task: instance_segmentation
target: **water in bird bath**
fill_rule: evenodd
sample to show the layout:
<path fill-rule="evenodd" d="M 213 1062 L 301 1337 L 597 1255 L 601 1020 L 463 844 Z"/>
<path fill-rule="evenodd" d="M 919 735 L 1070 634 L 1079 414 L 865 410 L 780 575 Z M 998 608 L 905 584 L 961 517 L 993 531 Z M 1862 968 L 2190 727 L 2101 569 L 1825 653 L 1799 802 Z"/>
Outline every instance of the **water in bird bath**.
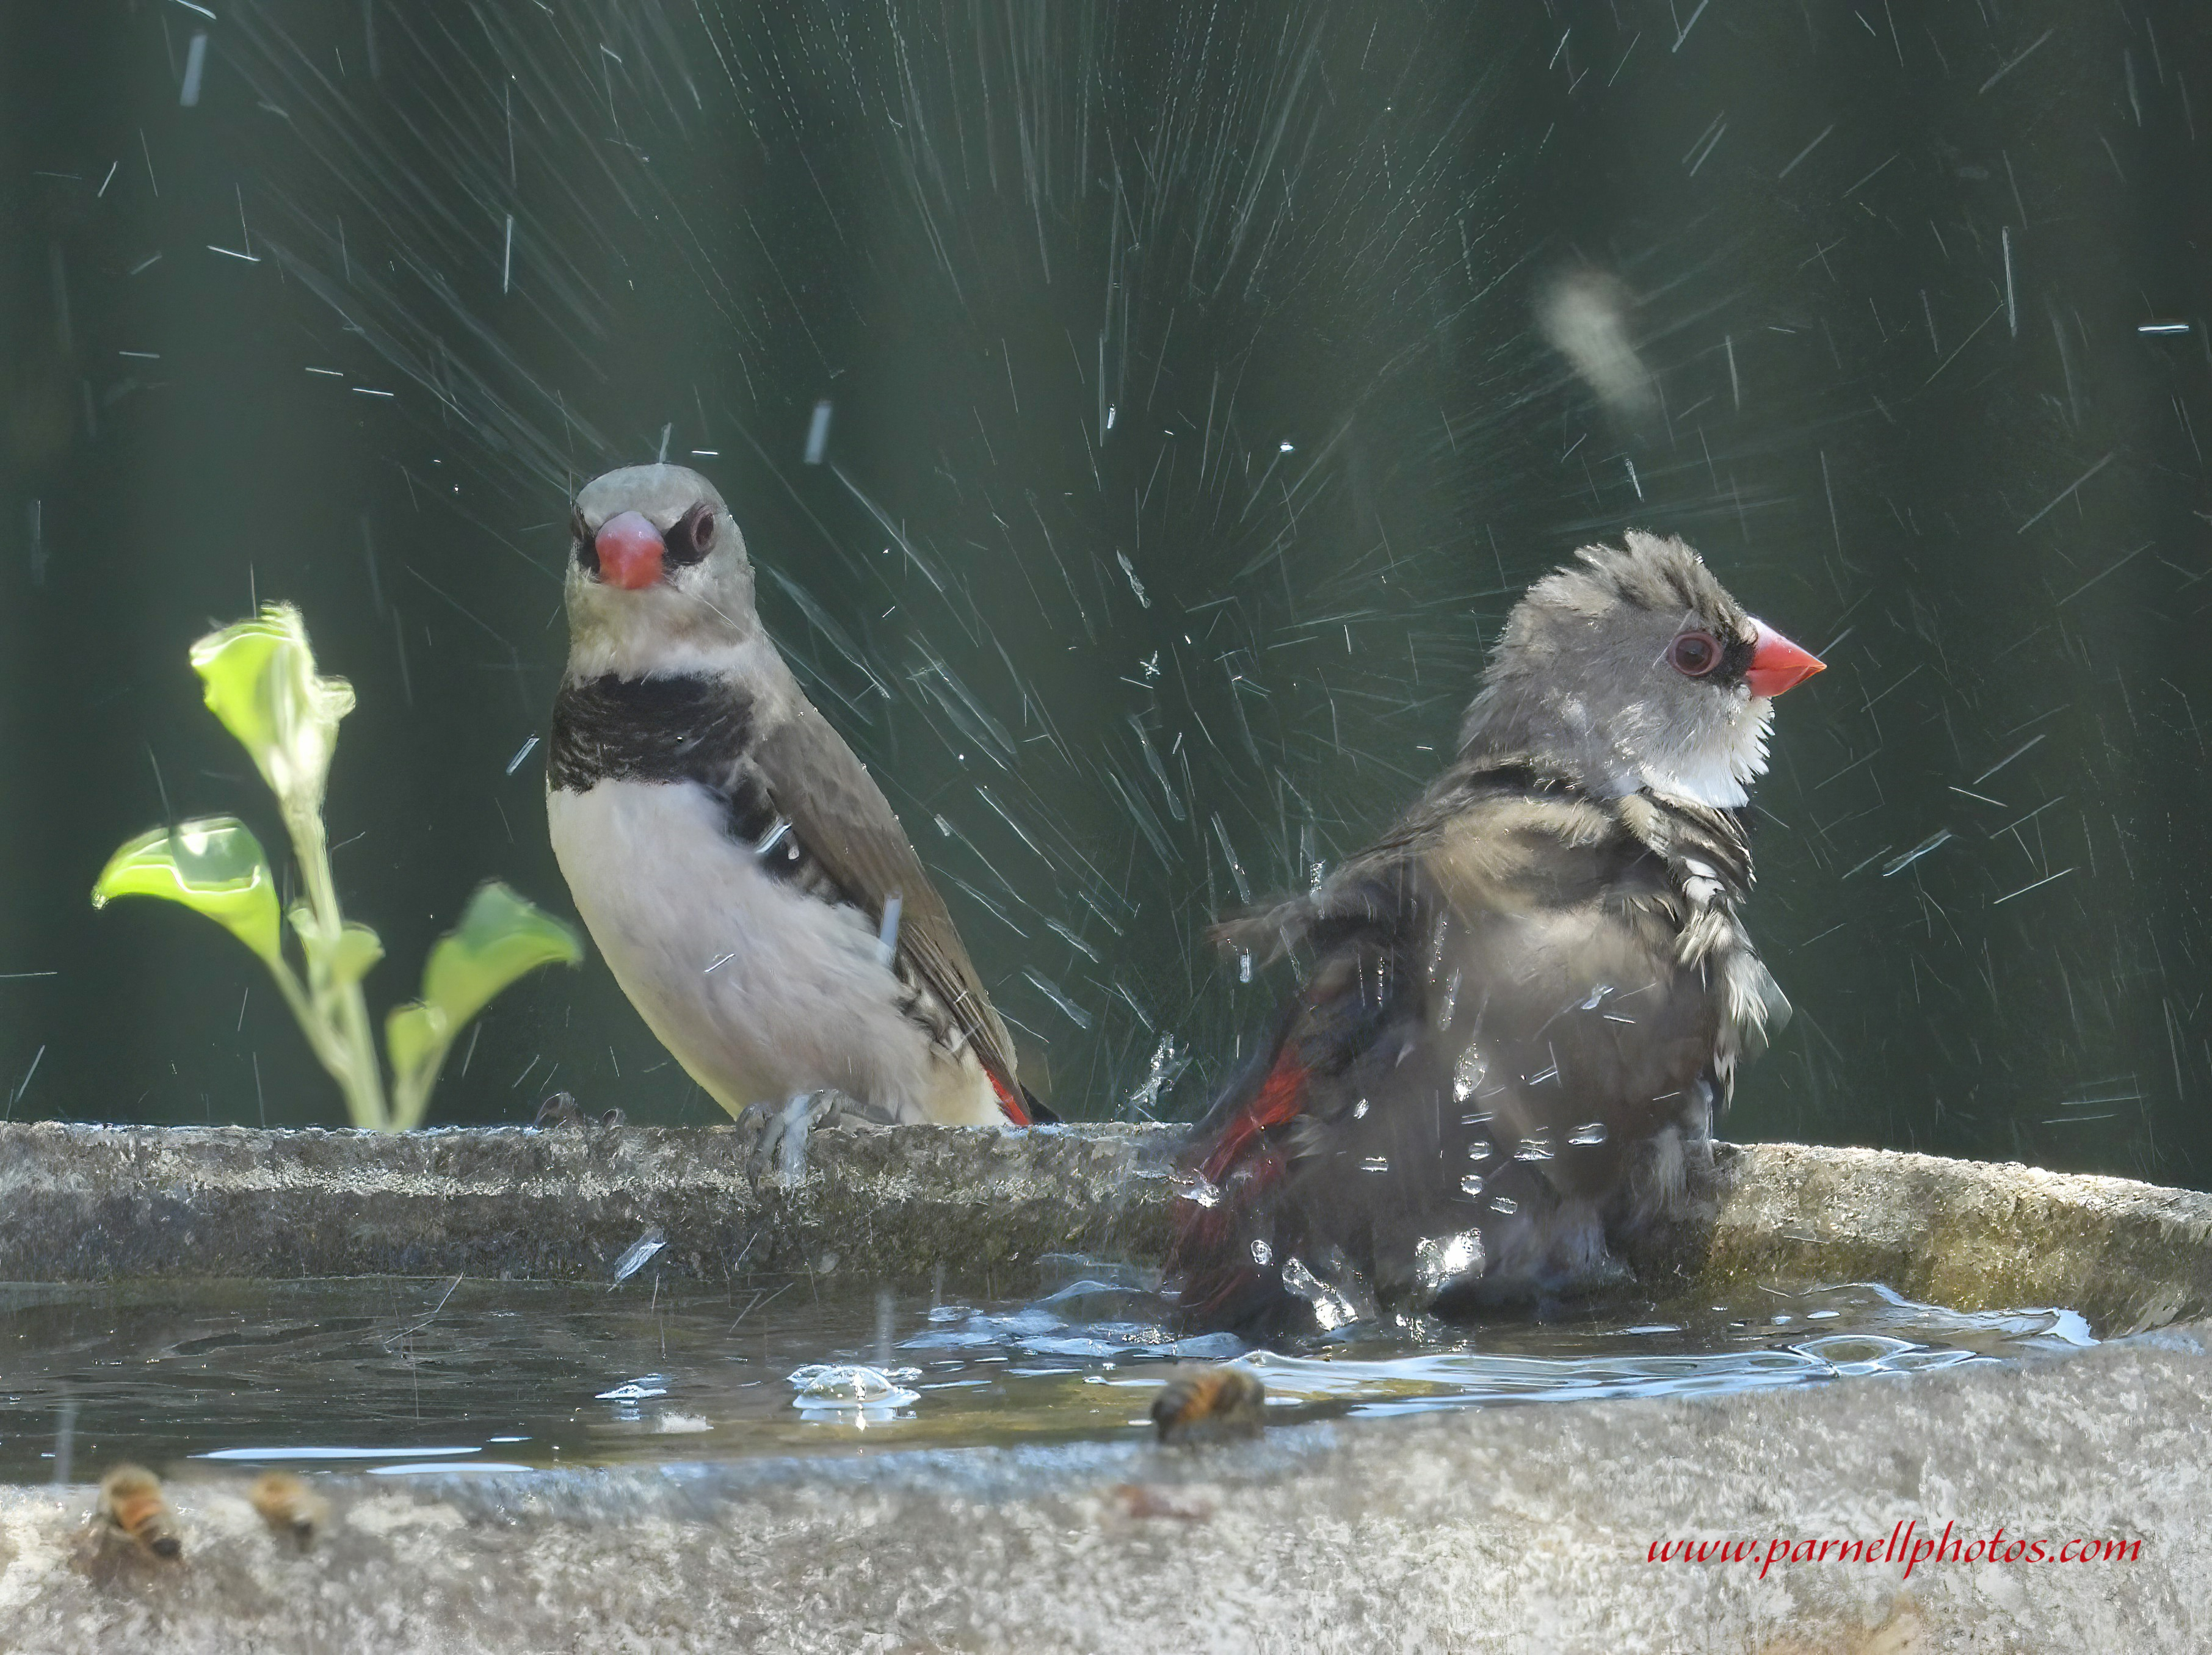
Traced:
<path fill-rule="evenodd" d="M 1249 1350 L 1225 1334 L 1175 1340 L 1144 1282 L 1120 1267 L 1066 1260 L 1057 1292 L 1018 1301 L 792 1278 L 733 1289 L 638 1278 L 618 1288 L 409 1278 L 0 1288 L 0 1480 L 79 1480 L 116 1461 L 279 1463 L 404 1476 L 416 1472 L 1105 1438 L 1146 1431 L 1149 1401 L 1178 1362 L 1241 1356 L 1264 1376 L 1273 1421 L 1618 1396 L 1708 1393 L 1895 1373 L 2091 1343 L 2087 1324 L 2069 1310 L 1953 1312 L 1862 1283 L 1753 1294 L 1754 1302 L 1668 1308 L 1616 1302 L 1559 1320 L 1363 1334 L 1278 1350 Z"/>

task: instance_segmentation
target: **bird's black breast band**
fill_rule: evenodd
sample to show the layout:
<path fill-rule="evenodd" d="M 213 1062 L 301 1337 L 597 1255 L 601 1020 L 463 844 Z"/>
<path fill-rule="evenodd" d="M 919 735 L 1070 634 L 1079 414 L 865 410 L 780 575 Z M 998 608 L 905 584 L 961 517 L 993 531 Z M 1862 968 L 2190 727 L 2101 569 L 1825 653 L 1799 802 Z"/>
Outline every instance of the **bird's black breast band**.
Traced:
<path fill-rule="evenodd" d="M 628 678 L 611 675 L 563 687 L 556 700 L 549 765 L 549 783 L 556 791 L 583 792 L 604 779 L 660 783 L 691 782 L 707 790 L 722 806 L 724 831 L 753 850 L 765 872 L 832 899 L 867 906 L 840 890 L 783 817 L 750 755 L 757 731 L 752 701 L 729 681 L 696 675 Z"/>
<path fill-rule="evenodd" d="M 556 700 L 548 764 L 550 786 L 558 791 L 581 791 L 607 779 L 662 782 L 693 780 L 722 791 L 754 740 L 753 707 L 750 698 L 728 681 L 696 675 L 627 678 L 610 675 L 562 687 Z"/>

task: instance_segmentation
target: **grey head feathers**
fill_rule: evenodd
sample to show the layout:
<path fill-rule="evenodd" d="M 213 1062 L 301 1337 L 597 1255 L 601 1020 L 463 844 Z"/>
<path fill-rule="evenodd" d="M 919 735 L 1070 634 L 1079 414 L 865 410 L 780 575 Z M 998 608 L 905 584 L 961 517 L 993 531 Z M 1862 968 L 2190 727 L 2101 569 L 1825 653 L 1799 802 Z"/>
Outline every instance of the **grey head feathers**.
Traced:
<path fill-rule="evenodd" d="M 629 467 L 605 474 L 586 485 L 576 499 L 565 589 L 572 643 L 568 676 L 573 682 L 610 674 L 627 677 L 672 673 L 728 671 L 738 660 L 760 658 L 760 628 L 755 608 L 753 573 L 738 526 L 712 483 L 690 468 L 665 464 Z M 625 590 L 600 579 L 594 539 L 605 524 L 625 512 L 636 512 L 669 539 L 671 550 L 664 578 L 641 590 Z"/>
<path fill-rule="evenodd" d="M 1748 783 L 1765 770 L 1772 704 L 1753 693 L 1742 676 L 1759 640 L 1758 625 L 1680 539 L 1629 530 L 1621 546 L 1585 546 L 1571 565 L 1535 583 L 1511 612 L 1462 730 L 1462 760 L 1541 756 L 1563 764 L 1596 797 L 1617 797 L 1642 790 L 1724 809 L 1746 803 Z"/>

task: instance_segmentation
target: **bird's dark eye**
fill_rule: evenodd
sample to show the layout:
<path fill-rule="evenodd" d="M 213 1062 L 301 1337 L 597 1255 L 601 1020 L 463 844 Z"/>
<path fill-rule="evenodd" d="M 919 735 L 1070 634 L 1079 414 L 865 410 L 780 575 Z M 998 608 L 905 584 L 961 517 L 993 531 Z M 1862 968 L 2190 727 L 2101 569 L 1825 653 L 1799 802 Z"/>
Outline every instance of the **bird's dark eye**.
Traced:
<path fill-rule="evenodd" d="M 596 573 L 599 566 L 594 537 L 587 525 L 580 507 L 572 509 L 571 530 L 573 560 L 587 573 Z"/>
<path fill-rule="evenodd" d="M 712 550 L 716 537 L 716 518 L 712 505 L 702 500 L 690 507 L 665 537 L 671 561 L 679 566 L 701 561 Z"/>
<path fill-rule="evenodd" d="M 1721 662 L 1723 652 L 1718 642 L 1708 633 L 1693 630 L 1679 634 L 1672 642 L 1668 652 L 1668 662 L 1686 676 L 1697 677 L 1710 674 Z"/>

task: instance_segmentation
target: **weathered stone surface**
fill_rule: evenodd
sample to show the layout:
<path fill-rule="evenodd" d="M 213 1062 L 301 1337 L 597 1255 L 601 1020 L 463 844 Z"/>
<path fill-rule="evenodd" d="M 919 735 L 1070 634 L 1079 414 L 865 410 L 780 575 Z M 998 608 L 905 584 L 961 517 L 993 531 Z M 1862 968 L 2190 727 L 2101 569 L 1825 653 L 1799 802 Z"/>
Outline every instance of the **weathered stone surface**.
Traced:
<path fill-rule="evenodd" d="M 1696 1261 L 1697 1290 L 1721 1297 L 1756 1282 L 1878 1281 L 1911 1296 L 1968 1311 L 2038 1305 L 2072 1307 L 2086 1314 L 2100 1337 L 2135 1332 L 2212 1309 L 2212 1195 L 2122 1179 L 1884 1151 L 1762 1143 L 1718 1156 L 1715 1228 Z"/>
<path fill-rule="evenodd" d="M 1445 1651 L 1510 1655 L 1936 1655 L 1936 1651 L 2202 1651 L 2212 1574 L 2202 1528 L 2212 1478 L 2212 1366 L 2200 1325 L 2058 1359 L 1693 1399 L 1553 1404 L 1279 1428 L 1255 1444 L 1185 1452 L 1142 1441 L 442 1479 L 410 1488 L 378 1477 L 317 1479 L 339 1509 L 328 1537 L 304 1558 L 275 1542 L 246 1505 L 241 1480 L 173 1483 L 185 1541 L 182 1565 L 124 1569 L 99 1585 L 68 1561 L 91 1488 L 0 1490 L 0 1647 L 27 1655 L 572 1651 Z M 2140 1540 L 2132 1560 L 1907 1563 L 1911 1543 L 1950 1525 L 1960 1543 Z M 1755 1543 L 1748 1561 L 1650 1561 L 1653 1544 L 1686 1537 Z M 1875 1541 L 1876 1561 L 1762 1561 L 1774 1542 Z"/>
<path fill-rule="evenodd" d="M 1011 1134 L 959 1128 L 842 1129 L 815 1133 L 803 1180 L 749 1177 L 750 1137 L 738 1128 L 444 1131 L 389 1137 L 359 1132 L 103 1127 L 43 1124 L 0 1127 L 0 1280 L 79 1281 L 132 1276 L 295 1276 L 393 1274 L 547 1279 L 599 1278 L 641 1233 L 658 1226 L 668 1243 L 656 1266 L 705 1278 L 863 1262 L 876 1275 L 920 1280 L 941 1265 L 963 1279 L 992 1275 L 1011 1291 L 1040 1255 L 1066 1251 L 1152 1260 L 1164 1246 L 1169 1203 L 1167 1129 L 1092 1125 Z M 1963 1310 L 2058 1304 L 2082 1311 L 2101 1336 L 2131 1331 L 2212 1309 L 2212 1196 L 2120 1180 L 1885 1152 L 1773 1144 L 1717 1147 L 1686 1224 L 1632 1261 L 1653 1288 L 1723 1297 L 1746 1287 L 1869 1279 Z"/>
<path fill-rule="evenodd" d="M 290 1276 L 454 1274 L 494 1278 L 602 1278 L 622 1252 L 654 1226 L 667 1238 L 658 1269 L 715 1280 L 740 1270 L 820 1268 L 826 1254 L 866 1260 L 878 1275 L 926 1277 L 937 1264 L 977 1276 L 1060 1251 L 1156 1256 L 1165 1239 L 1164 1134 L 1109 1126 L 1018 1133 L 942 1127 L 820 1131 L 813 1135 L 803 1180 L 749 1177 L 750 1137 L 737 1127 L 436 1131 L 391 1137 L 357 1131 L 112 1127 L 43 1123 L 0 1128 L 0 1280 L 85 1281 L 130 1276 Z"/>

